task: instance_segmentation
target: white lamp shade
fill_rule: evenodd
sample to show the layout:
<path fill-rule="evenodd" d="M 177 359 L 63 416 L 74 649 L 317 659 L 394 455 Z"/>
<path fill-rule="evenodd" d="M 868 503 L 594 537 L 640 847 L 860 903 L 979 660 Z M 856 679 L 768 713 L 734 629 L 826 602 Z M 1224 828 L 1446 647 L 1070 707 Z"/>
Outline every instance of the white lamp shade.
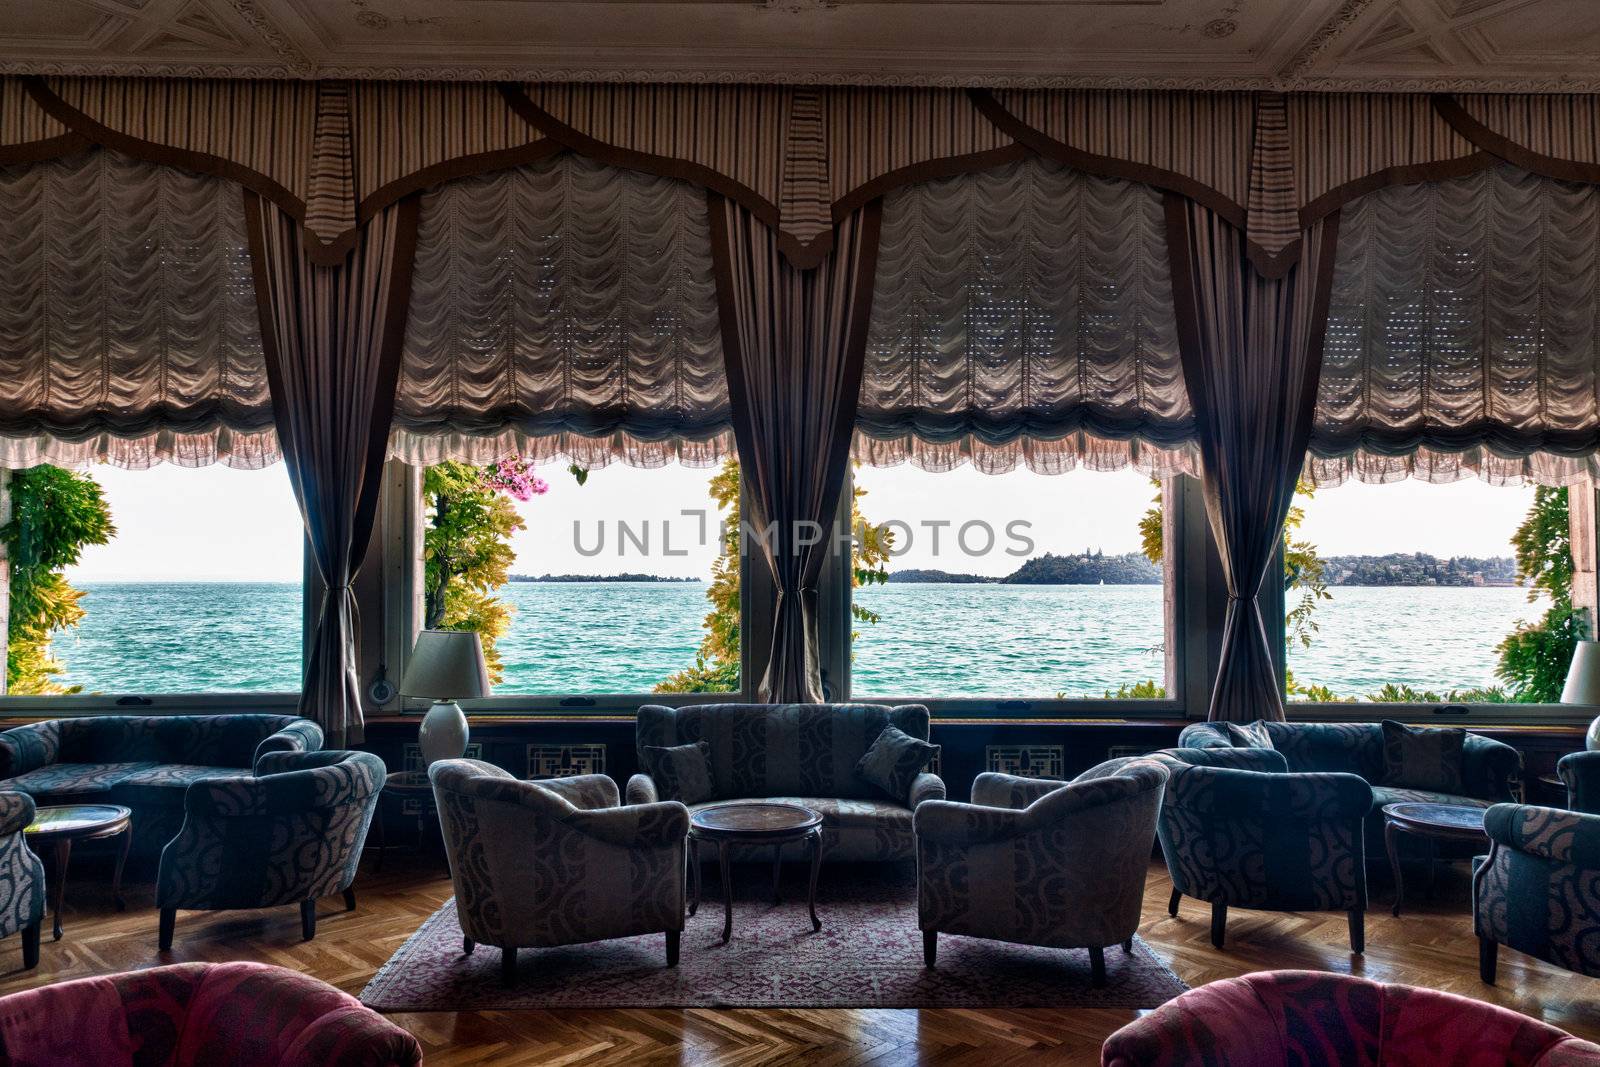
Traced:
<path fill-rule="evenodd" d="M 1560 700 L 1563 704 L 1600 705 L 1600 641 L 1583 640 L 1577 643 Z"/>
<path fill-rule="evenodd" d="M 420 632 L 402 680 L 401 691 L 403 695 L 447 700 L 483 698 L 489 695 L 490 687 L 481 642 L 477 634 L 469 631 L 425 630 Z"/>

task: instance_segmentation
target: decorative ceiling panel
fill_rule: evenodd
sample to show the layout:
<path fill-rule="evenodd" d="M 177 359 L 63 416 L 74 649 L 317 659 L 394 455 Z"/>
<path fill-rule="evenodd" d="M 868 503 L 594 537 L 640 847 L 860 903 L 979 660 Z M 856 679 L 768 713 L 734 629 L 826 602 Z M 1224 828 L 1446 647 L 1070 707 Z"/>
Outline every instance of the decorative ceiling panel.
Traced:
<path fill-rule="evenodd" d="M 399 80 L 720 82 L 1065 88 L 1069 87 L 1462 91 L 1600 91 L 1600 5 L 1591 0 L 983 0 L 439 0 L 8 0 L 0 24 L 0 72 Z"/>

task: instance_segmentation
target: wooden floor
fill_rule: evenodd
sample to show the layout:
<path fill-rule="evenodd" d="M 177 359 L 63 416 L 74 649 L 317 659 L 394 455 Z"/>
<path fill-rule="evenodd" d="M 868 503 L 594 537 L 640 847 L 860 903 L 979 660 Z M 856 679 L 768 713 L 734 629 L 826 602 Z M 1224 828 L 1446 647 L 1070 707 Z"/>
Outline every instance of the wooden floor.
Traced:
<path fill-rule="evenodd" d="M 1097 1064 L 1100 1041 L 1137 1013 L 1123 1010 L 746 1010 L 429 1013 L 390 1016 L 421 1039 L 430 1065 L 491 1064 L 584 1064 L 848 1065 L 968 1064 L 997 1067 L 1013 1064 Z M 1332 970 L 1447 990 L 1514 1008 L 1591 1039 L 1600 1040 L 1600 981 L 1578 977 L 1502 949 L 1499 984 L 1491 989 L 1478 980 L 1464 864 L 1442 871 L 1434 900 L 1419 899 L 1400 919 L 1390 918 L 1388 888 L 1375 889 L 1364 958 L 1348 954 L 1344 916 L 1236 912 L 1230 916 L 1227 951 L 1217 952 L 1209 944 L 1209 908 L 1188 900 L 1176 920 L 1165 912 L 1170 886 L 1162 865 L 1152 864 L 1141 934 L 1191 986 L 1260 969 L 1296 967 Z M 130 886 L 128 911 L 118 914 L 105 887 L 110 872 L 86 856 L 71 873 L 63 941 L 51 944 L 47 928 L 39 969 L 24 973 L 16 936 L 0 941 L 0 994 L 60 979 L 190 960 L 259 960 L 302 970 L 356 995 L 386 958 L 450 895 L 449 883 L 438 862 L 395 854 L 381 874 L 365 868 L 356 884 L 360 907 L 350 914 L 336 898 L 323 902 L 315 941 L 302 943 L 297 910 L 180 914 L 174 951 L 157 953 L 153 888 L 148 882 Z"/>

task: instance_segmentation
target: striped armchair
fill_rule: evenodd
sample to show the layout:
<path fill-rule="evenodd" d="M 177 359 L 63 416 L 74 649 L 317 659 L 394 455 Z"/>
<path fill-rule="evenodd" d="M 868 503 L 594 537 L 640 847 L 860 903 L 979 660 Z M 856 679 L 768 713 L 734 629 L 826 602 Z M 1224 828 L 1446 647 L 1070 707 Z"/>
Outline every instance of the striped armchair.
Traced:
<path fill-rule="evenodd" d="M 1157 831 L 1174 886 L 1168 912 L 1176 916 L 1183 895 L 1212 904 L 1212 943 L 1223 948 L 1228 907 L 1268 910 L 1339 910 L 1347 912 L 1352 952 L 1364 951 L 1364 913 L 1367 906 L 1363 822 L 1371 807 L 1371 787 L 1356 775 L 1345 773 L 1290 773 L 1282 771 L 1283 755 L 1264 749 L 1202 750 L 1173 749 L 1157 755 L 1171 771 Z"/>
<path fill-rule="evenodd" d="M 352 884 L 387 768 L 377 756 L 365 752 L 329 750 L 313 752 L 270 752 L 258 757 L 255 774 L 203 778 L 187 787 L 184 820 L 178 833 L 162 852 L 157 881 L 161 950 L 171 948 L 177 910 L 228 910 L 300 905 L 304 940 L 314 938 L 318 899 L 343 892 L 347 911 L 356 907 Z"/>
<path fill-rule="evenodd" d="M 1502 945 L 1587 976 L 1600 976 L 1600 816 L 1529 805 L 1499 804 L 1488 809 L 1484 825 L 1491 842 L 1490 854 L 1475 870 L 1473 881 L 1474 927 L 1480 943 L 1480 975 L 1485 983 L 1495 982 L 1498 945 Z"/>
<path fill-rule="evenodd" d="M 0 937 L 21 931 L 24 967 L 31 970 L 39 961 L 40 935 L 46 900 L 45 874 L 41 861 L 29 848 L 23 831 L 35 818 L 34 800 L 24 792 L 0 792 Z"/>
<path fill-rule="evenodd" d="M 1147 759 L 1111 760 L 1067 783 L 985 772 L 974 781 L 971 804 L 929 799 L 917 807 L 915 817 L 919 878 L 919 924 L 923 932 L 926 966 L 935 966 L 939 932 L 1056 948 L 1088 948 L 1094 985 L 1105 984 L 1104 947 L 1120 943 L 1128 951 L 1139 922 L 1146 879 L 1167 770 Z"/>
<path fill-rule="evenodd" d="M 534 782 L 519 780 L 497 767 L 471 759 L 437 761 L 429 768 L 454 885 L 456 909 L 468 953 L 480 942 L 502 949 L 502 979 L 514 984 L 520 947 L 552 947 L 652 933 L 665 933 L 667 966 L 676 966 L 683 924 L 688 809 L 676 801 L 620 806 L 618 786 L 606 775 L 587 775 Z"/>
<path fill-rule="evenodd" d="M 1557 773 L 1567 791 L 1569 811 L 1600 815 L 1600 751 L 1582 751 L 1569 754 L 1560 759 L 1557 764 Z"/>

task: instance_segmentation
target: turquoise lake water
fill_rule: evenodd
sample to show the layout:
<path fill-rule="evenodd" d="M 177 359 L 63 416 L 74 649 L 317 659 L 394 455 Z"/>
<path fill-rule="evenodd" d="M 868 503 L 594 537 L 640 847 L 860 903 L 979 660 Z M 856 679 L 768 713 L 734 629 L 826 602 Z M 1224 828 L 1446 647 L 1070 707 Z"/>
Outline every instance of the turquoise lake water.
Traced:
<path fill-rule="evenodd" d="M 1161 590 L 1154 586 L 1013 586 L 905 584 L 860 590 L 857 601 L 882 615 L 880 624 L 858 626 L 853 689 L 856 696 L 1096 696 L 1119 685 L 1159 677 L 1162 666 Z M 83 583 L 87 616 L 77 634 L 58 639 L 54 651 L 69 667 L 65 680 L 95 692 L 287 691 L 299 687 L 300 594 L 298 585 L 261 583 Z M 512 631 L 499 642 L 507 674 L 499 694 L 644 692 L 693 660 L 707 604 L 700 583 L 515 583 L 500 594 L 517 609 Z M 1519 589 L 1337 587 L 1315 614 L 1321 630 L 1310 650 L 1291 649 L 1289 663 L 1299 680 L 1327 685 L 1340 695 L 1369 693 L 1388 681 L 1436 689 L 1494 684 L 1495 644 L 1517 623 L 1542 613 Z"/>

